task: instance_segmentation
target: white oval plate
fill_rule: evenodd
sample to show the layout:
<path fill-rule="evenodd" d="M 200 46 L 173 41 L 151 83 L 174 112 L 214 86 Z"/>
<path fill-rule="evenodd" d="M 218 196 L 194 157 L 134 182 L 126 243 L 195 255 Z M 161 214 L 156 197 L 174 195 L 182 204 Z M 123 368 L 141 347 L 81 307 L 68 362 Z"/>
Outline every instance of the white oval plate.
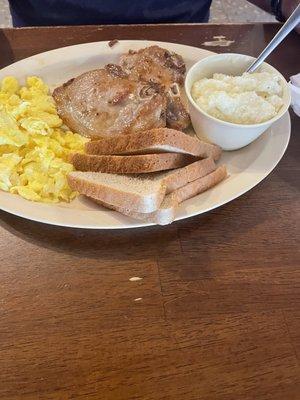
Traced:
<path fill-rule="evenodd" d="M 271 172 L 281 159 L 287 147 L 290 136 L 290 117 L 288 112 L 258 139 L 250 145 L 240 150 L 231 152 L 224 152 L 219 163 L 226 163 L 230 176 L 216 187 L 185 202 L 180 206 L 176 221 L 206 212 L 222 205 L 240 196 L 251 189 L 261 181 Z M 188 68 L 201 59 L 213 53 L 203 49 L 166 42 L 138 41 L 121 41 L 111 48 L 108 46 L 108 42 L 99 42 L 77 45 L 58 49 L 36 55 L 13 64 L 0 71 L 0 79 L 8 75 L 13 75 L 23 82 L 28 75 L 36 75 L 42 77 L 47 84 L 52 88 L 83 72 L 100 67 L 108 63 L 117 62 L 120 55 L 131 49 L 137 49 L 156 44 L 182 55 Z M 81 196 L 69 204 L 62 203 L 51 205 L 27 201 L 19 196 L 0 191 L 0 209 L 31 220 L 56 225 L 80 228 L 99 229 L 111 229 L 132 228 L 153 225 L 139 222 L 115 212 L 101 208 Z"/>

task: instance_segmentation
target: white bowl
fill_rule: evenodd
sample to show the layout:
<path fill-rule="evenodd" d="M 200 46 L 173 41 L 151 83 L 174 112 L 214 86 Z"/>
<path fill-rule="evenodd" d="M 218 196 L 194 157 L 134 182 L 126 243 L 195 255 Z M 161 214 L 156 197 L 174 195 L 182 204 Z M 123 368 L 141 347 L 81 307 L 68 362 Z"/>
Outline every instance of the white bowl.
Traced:
<path fill-rule="evenodd" d="M 287 111 L 291 101 L 290 91 L 287 83 L 283 76 L 274 68 L 267 63 L 263 63 L 257 72 L 265 71 L 275 73 L 281 77 L 283 89 L 283 105 L 276 116 L 271 119 L 261 123 L 248 125 L 232 123 L 220 120 L 208 114 L 198 106 L 192 97 L 191 90 L 193 83 L 198 80 L 204 78 L 211 78 L 214 73 L 223 73 L 229 75 L 241 75 L 255 58 L 245 55 L 230 53 L 211 55 L 194 64 L 187 74 L 185 82 L 185 89 L 189 103 L 189 107 L 192 124 L 197 135 L 201 138 L 209 141 L 218 145 L 224 150 L 235 150 L 243 147 L 251 143 L 256 139 L 277 120 Z"/>

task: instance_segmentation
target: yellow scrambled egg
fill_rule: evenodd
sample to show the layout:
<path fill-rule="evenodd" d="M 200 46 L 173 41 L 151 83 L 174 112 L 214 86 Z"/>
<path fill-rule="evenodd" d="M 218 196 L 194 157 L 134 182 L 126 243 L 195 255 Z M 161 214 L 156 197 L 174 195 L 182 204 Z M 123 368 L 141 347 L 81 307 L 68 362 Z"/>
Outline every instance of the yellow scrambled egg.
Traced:
<path fill-rule="evenodd" d="M 20 87 L 18 81 L 12 77 L 7 77 L 2 80 L 0 88 L 0 189 L 11 193 L 18 194 L 26 199 L 34 201 L 53 203 L 72 200 L 76 195 L 69 187 L 65 176 L 74 169 L 69 160 L 70 153 L 81 152 L 87 139 L 70 131 L 63 124 L 57 113 L 54 101 L 50 94 L 47 86 L 39 77 L 28 77 L 24 87 Z"/>

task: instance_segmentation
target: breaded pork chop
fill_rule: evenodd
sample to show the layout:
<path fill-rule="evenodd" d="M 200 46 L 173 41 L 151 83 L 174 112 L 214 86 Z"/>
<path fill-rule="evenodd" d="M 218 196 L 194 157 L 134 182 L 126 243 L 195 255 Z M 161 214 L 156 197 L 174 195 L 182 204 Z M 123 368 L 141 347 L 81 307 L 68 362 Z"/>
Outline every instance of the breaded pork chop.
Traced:
<path fill-rule="evenodd" d="M 88 137 L 96 137 L 117 135 L 138 132 L 166 125 L 166 97 L 161 92 L 160 86 L 137 81 L 129 80 L 127 75 L 119 65 L 109 64 L 105 68 L 87 72 L 67 82 L 54 90 L 53 94 L 59 114 L 63 121 L 70 129 Z"/>

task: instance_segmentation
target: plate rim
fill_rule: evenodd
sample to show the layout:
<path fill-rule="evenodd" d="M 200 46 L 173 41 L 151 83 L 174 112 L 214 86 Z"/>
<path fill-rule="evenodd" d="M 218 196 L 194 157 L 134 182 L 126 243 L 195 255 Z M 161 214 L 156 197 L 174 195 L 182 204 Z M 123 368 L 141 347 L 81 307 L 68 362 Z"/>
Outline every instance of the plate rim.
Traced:
<path fill-rule="evenodd" d="M 0 69 L 0 73 L 1 73 L 12 66 L 18 66 L 18 64 L 30 61 L 35 61 L 37 57 L 42 56 L 46 56 L 51 53 L 53 54 L 58 53 L 64 50 L 71 50 L 77 47 L 84 47 L 95 46 L 98 44 L 106 44 L 109 52 L 109 49 L 113 50 L 115 46 L 110 47 L 108 44 L 112 40 L 106 40 L 104 41 L 100 41 L 86 42 L 73 45 L 66 46 L 60 47 L 54 49 L 39 53 L 33 55 L 22 59 L 8 65 Z M 212 55 L 217 54 L 216 52 L 199 47 L 178 43 L 174 42 L 156 41 L 152 40 L 132 39 L 121 39 L 117 42 L 123 44 L 132 42 L 135 43 L 142 43 L 164 45 L 170 45 L 180 46 L 192 49 L 198 49 Z"/>

